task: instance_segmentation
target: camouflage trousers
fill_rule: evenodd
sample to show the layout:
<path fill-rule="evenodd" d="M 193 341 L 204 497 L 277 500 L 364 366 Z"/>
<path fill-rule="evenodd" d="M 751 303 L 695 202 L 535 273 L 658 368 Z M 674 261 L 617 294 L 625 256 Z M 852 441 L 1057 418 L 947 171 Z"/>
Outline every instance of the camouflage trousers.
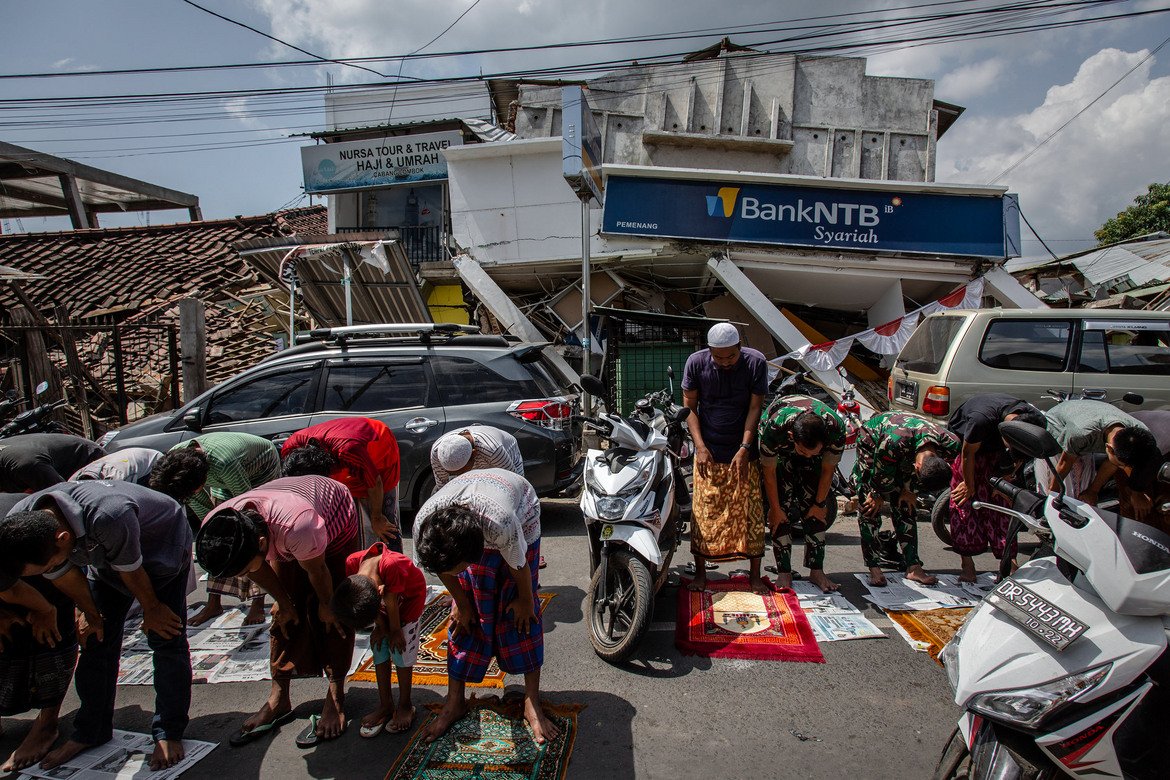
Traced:
<path fill-rule="evenodd" d="M 787 517 L 786 521 L 771 529 L 773 551 L 778 571 L 784 573 L 792 573 L 792 517 L 801 518 L 805 545 L 804 566 L 815 570 L 824 568 L 826 523 L 808 517 L 808 512 L 815 500 L 815 494 L 821 475 L 822 461 L 821 457 L 806 458 L 782 455 L 777 458 L 776 473 L 780 505 Z M 834 500 L 831 491 L 827 500 Z"/>
<path fill-rule="evenodd" d="M 884 502 L 883 509 L 888 508 L 891 516 L 897 543 L 901 551 L 904 564 L 907 568 L 922 564 L 919 554 L 918 534 L 916 512 L 916 506 L 907 506 L 899 502 L 899 492 L 880 496 Z M 881 547 L 878 537 L 882 522 L 882 511 L 868 517 L 863 511 L 859 511 L 858 518 L 863 559 L 867 567 L 880 567 L 882 562 Z M 863 486 L 858 486 L 859 507 L 872 493 Z"/>

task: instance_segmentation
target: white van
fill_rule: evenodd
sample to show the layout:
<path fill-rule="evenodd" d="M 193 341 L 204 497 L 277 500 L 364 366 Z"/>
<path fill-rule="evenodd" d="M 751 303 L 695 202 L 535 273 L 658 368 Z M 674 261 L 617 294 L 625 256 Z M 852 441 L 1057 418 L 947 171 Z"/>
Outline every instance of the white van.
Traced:
<path fill-rule="evenodd" d="M 1042 397 L 1052 390 L 1073 393 L 1096 390 L 1128 412 L 1138 407 L 1117 400 L 1132 390 L 1145 398 L 1142 409 L 1170 408 L 1170 312 L 1045 309 L 1041 310 L 987 309 L 936 313 L 924 319 L 899 354 L 889 380 L 888 393 L 891 409 L 915 411 L 944 422 L 956 407 L 971 396 L 992 391 L 1011 394 L 1047 410 L 1057 401 Z"/>

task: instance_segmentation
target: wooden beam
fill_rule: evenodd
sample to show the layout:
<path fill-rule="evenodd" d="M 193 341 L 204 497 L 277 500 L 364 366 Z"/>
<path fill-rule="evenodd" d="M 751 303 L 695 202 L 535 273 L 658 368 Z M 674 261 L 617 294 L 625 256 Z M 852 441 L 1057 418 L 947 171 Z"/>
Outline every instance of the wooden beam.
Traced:
<path fill-rule="evenodd" d="M 59 178 L 73 228 L 78 229 L 88 229 L 90 225 L 87 212 L 78 187 L 76 178 L 67 174 L 62 174 Z"/>
<path fill-rule="evenodd" d="M 181 357 L 183 378 L 183 402 L 186 403 L 206 390 L 208 386 L 206 368 L 206 348 L 207 344 L 205 304 L 200 300 L 187 298 L 179 301 Z"/>

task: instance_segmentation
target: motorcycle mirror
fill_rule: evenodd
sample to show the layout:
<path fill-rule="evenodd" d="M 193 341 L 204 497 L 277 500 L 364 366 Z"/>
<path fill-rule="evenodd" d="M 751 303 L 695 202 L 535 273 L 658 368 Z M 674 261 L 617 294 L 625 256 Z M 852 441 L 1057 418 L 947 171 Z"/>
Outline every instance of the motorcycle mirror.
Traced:
<path fill-rule="evenodd" d="M 202 418 L 202 408 L 197 406 L 191 408 L 184 414 L 182 419 L 184 424 L 187 429 L 199 433 L 202 429 L 201 417 Z"/>
<path fill-rule="evenodd" d="M 580 380 L 580 386 L 589 394 L 599 399 L 605 399 L 607 390 L 604 384 L 597 377 L 587 374 L 582 374 Z"/>
<path fill-rule="evenodd" d="M 1129 404 L 1139 406 L 1144 403 L 1144 396 L 1134 392 L 1127 392 L 1122 397 L 1122 401 Z"/>
<path fill-rule="evenodd" d="M 688 419 L 692 410 L 688 407 L 685 406 L 678 409 L 673 416 L 673 423 L 681 423 Z"/>
<path fill-rule="evenodd" d="M 1060 446 L 1052 435 L 1045 428 L 1016 420 L 999 423 L 998 429 L 1000 433 L 1011 449 L 1031 458 L 1042 459 L 1056 456 L 1062 451 Z"/>
<path fill-rule="evenodd" d="M 668 366 L 666 370 L 666 371 L 668 378 L 673 379 L 675 376 L 672 366 Z"/>
<path fill-rule="evenodd" d="M 35 395 L 39 396 L 47 391 L 49 387 L 49 383 L 47 381 L 43 381 L 35 387 Z"/>
<path fill-rule="evenodd" d="M 1158 481 L 1165 483 L 1170 483 L 1170 461 L 1163 463 L 1157 474 Z"/>
<path fill-rule="evenodd" d="M 18 394 L 15 389 L 9 389 L 5 395 L 6 399 L 10 401 L 14 401 L 18 398 Z"/>

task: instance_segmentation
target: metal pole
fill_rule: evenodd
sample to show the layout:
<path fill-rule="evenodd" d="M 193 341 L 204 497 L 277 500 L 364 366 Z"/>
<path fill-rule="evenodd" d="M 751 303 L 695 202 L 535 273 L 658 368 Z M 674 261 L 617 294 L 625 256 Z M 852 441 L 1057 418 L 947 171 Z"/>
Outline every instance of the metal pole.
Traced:
<path fill-rule="evenodd" d="M 289 336 L 288 347 L 296 346 L 295 304 L 296 286 L 295 278 L 290 278 L 289 285 L 290 294 L 289 301 Z"/>
<path fill-rule="evenodd" d="M 352 271 L 348 249 L 343 249 L 342 253 L 343 263 L 343 282 L 345 298 L 346 322 L 346 326 L 353 326 L 352 307 Z"/>
<path fill-rule="evenodd" d="M 582 369 L 581 374 L 590 374 L 591 364 L 591 336 L 589 324 L 589 317 L 591 306 L 590 227 L 589 196 L 585 195 L 581 197 L 582 275 Z M 586 413 L 590 413 L 592 406 L 590 397 L 586 393 L 583 397 L 583 405 Z"/>

